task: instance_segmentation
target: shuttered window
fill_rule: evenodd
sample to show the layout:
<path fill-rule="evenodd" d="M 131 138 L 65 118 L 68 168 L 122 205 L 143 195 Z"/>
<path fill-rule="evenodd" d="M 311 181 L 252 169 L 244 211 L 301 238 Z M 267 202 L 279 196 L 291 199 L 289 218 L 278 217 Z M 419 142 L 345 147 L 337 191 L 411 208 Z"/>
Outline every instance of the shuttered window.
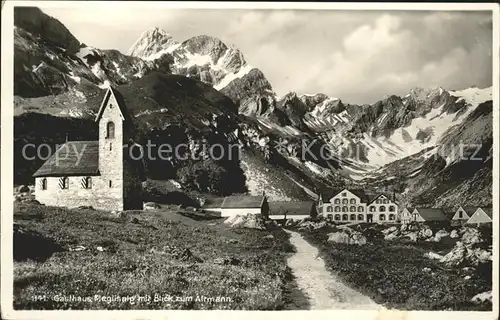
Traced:
<path fill-rule="evenodd" d="M 58 184 L 61 189 L 68 189 L 69 187 L 69 181 L 68 177 L 61 177 Z"/>

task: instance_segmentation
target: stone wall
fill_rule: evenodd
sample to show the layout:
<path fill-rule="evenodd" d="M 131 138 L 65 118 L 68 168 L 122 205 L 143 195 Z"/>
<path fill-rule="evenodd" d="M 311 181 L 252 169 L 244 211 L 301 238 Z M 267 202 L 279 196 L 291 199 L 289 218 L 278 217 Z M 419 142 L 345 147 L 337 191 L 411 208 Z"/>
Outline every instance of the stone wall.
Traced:
<path fill-rule="evenodd" d="M 41 203 L 46 205 L 72 208 L 80 206 L 91 206 L 96 209 L 112 211 L 115 210 L 119 211 L 123 210 L 123 201 L 120 193 L 116 192 L 108 192 L 107 186 L 108 181 L 98 176 L 92 177 L 92 189 L 84 189 L 80 183 L 85 176 L 74 176 L 68 177 L 69 183 L 68 189 L 59 188 L 59 177 L 47 177 L 47 190 L 41 190 L 41 181 L 42 177 L 35 178 L 35 198 Z"/>

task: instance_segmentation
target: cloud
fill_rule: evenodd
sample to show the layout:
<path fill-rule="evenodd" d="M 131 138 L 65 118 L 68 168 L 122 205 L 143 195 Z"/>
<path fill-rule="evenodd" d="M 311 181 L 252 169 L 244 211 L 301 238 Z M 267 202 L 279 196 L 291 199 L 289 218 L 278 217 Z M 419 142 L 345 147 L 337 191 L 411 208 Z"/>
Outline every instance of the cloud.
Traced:
<path fill-rule="evenodd" d="M 492 12 L 371 11 L 299 10 L 256 10 L 174 9 L 146 7 L 132 8 L 125 6 L 109 7 L 98 10 L 90 6 L 81 10 L 49 8 L 43 11 L 61 20 L 81 42 L 101 48 L 114 48 L 126 53 L 143 31 L 156 26 L 164 29 L 181 41 L 200 34 L 212 35 L 239 48 L 251 65 L 262 70 L 278 94 L 282 95 L 289 91 L 301 93 L 313 93 L 322 92 L 351 103 L 370 103 L 390 94 L 403 95 L 414 86 L 428 87 L 441 86 L 450 89 L 459 89 L 474 85 L 483 87 L 492 85 Z"/>

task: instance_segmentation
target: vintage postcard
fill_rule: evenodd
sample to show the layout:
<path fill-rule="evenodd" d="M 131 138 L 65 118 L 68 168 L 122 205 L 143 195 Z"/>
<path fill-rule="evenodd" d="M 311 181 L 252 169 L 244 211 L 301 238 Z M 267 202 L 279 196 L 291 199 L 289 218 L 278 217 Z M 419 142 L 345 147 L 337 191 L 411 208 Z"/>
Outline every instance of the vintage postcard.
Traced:
<path fill-rule="evenodd" d="M 4 1 L 2 6 L 1 211 L 1 312 L 4 319 L 100 318 L 133 319 L 318 317 L 332 319 L 498 319 L 498 242 L 499 6 L 491 4 L 345 3 L 316 3 L 52 1 Z"/>

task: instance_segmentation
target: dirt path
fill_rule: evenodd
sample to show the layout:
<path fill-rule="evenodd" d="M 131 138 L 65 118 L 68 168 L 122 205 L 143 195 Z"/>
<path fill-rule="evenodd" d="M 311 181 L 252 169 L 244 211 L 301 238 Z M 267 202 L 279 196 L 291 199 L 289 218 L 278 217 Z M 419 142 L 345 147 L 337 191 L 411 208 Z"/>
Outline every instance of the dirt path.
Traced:
<path fill-rule="evenodd" d="M 309 297 L 311 309 L 321 310 L 330 309 L 370 309 L 372 310 L 382 308 L 368 297 L 348 287 L 326 270 L 324 262 L 318 255 L 318 249 L 310 244 L 298 233 L 293 231 L 284 230 L 290 234 L 290 241 L 296 248 L 296 253 L 288 259 L 288 264 L 293 271 L 300 289 Z"/>

